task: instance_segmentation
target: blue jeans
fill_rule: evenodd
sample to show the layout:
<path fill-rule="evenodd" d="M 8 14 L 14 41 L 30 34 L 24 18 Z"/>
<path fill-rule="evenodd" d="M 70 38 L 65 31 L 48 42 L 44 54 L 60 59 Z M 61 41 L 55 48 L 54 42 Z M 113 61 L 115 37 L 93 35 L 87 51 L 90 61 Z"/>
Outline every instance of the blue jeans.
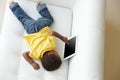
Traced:
<path fill-rule="evenodd" d="M 22 24 L 24 28 L 28 34 L 35 33 L 42 29 L 43 27 L 50 26 L 53 22 L 53 18 L 49 12 L 47 7 L 46 4 L 41 4 L 37 6 L 37 10 L 42 17 L 37 19 L 37 20 L 32 19 L 31 17 L 27 15 L 21 7 L 20 7 L 18 3 L 14 2 L 11 6 L 10 4 L 10 8 L 13 13 Z"/>

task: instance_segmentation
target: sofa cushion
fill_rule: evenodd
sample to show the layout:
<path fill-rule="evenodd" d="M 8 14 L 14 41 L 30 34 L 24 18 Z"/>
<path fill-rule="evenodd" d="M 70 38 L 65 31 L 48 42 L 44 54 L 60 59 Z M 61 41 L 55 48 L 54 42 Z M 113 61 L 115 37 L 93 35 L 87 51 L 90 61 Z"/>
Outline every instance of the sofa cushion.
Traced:
<path fill-rule="evenodd" d="M 20 80 L 34 80 L 32 79 L 39 80 L 59 80 L 67 80 L 68 62 L 69 61 L 64 61 L 62 64 L 62 65 L 58 70 L 50 72 L 45 71 L 41 65 L 41 64 L 42 63 L 38 62 L 40 65 L 40 70 L 36 71 L 32 68 L 32 66 L 27 63 L 23 58 L 22 56 L 22 52 L 29 50 L 29 48 L 25 41 L 23 39 L 23 35 L 27 35 L 23 28 L 21 24 L 16 18 L 13 14 L 8 7 L 8 3 L 7 5 L 4 19 L 3 24 L 1 35 L 1 43 L 0 52 L 1 50 L 0 57 L 0 64 L 4 65 L 2 66 L 0 66 L 0 80 Z M 51 25 L 52 29 L 68 37 L 70 36 L 71 27 L 72 19 L 72 11 L 69 9 L 61 7 L 55 6 L 48 4 L 47 3 L 48 9 L 49 9 L 51 14 L 52 14 L 54 19 L 54 23 Z M 35 6 L 34 3 L 26 0 L 16 0 L 21 6 L 28 15 L 35 19 L 36 19 L 40 16 L 37 11 Z M 58 39 L 57 42 L 58 46 L 59 45 L 56 50 L 57 50 L 61 57 L 62 59 L 63 53 L 63 43 L 62 41 Z M 3 76 L 5 75 L 10 75 L 7 77 Z"/>

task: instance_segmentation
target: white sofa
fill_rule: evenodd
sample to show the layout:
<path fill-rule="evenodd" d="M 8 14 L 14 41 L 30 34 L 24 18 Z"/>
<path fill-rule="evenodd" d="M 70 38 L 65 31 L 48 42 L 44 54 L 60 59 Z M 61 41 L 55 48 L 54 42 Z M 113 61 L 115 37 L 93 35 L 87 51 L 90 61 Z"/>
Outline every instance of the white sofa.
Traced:
<path fill-rule="evenodd" d="M 45 71 L 42 67 L 43 66 L 40 66 L 40 70 L 36 71 L 24 60 L 22 56 L 22 52 L 23 52 L 30 49 L 29 48 L 24 41 L 23 38 L 24 35 L 27 35 L 19 21 L 16 18 L 12 13 L 8 7 L 8 3 L 7 5 L 2 28 L 1 32 L 0 47 L 0 80 L 103 80 L 103 63 L 104 43 L 104 14 L 105 4 L 104 0 L 62 0 L 64 1 L 58 0 L 42 0 L 42 2 L 45 2 L 54 18 L 55 21 L 53 25 L 52 24 L 52 29 L 57 31 L 66 36 L 69 37 L 73 35 L 77 35 L 78 36 L 77 49 L 77 55 L 72 58 L 68 61 L 63 61 L 62 65 L 58 70 L 50 72 Z M 34 3 L 29 0 L 16 0 L 14 1 L 18 2 L 28 15 L 29 14 L 32 18 L 36 19 L 40 16 L 36 10 Z M 58 45 L 57 50 L 62 58 L 63 55 L 61 54 L 63 51 L 63 44 L 59 39 L 57 42 L 59 46 Z M 41 65 L 40 61 L 38 63 Z"/>

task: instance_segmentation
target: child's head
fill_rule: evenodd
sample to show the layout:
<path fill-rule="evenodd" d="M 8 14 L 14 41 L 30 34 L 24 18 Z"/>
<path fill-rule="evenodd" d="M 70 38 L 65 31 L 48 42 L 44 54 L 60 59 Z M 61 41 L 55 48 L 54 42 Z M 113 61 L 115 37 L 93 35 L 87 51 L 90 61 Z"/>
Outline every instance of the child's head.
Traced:
<path fill-rule="evenodd" d="M 45 53 L 44 54 L 41 60 L 43 67 L 48 71 L 52 71 L 58 69 L 62 63 L 60 56 L 58 55 L 56 51 L 52 50 L 53 51 L 49 51 Z"/>

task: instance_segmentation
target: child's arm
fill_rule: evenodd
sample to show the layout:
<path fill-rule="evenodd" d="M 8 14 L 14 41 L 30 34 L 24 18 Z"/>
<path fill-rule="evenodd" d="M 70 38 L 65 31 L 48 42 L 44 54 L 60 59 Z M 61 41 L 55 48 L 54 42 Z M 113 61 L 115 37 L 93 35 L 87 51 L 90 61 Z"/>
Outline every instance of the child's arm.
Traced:
<path fill-rule="evenodd" d="M 66 43 L 68 42 L 68 38 L 64 36 L 63 36 L 57 32 L 56 31 L 52 31 L 51 34 L 52 35 L 57 37 Z"/>
<path fill-rule="evenodd" d="M 23 56 L 28 63 L 32 65 L 35 70 L 38 70 L 40 68 L 38 64 L 34 62 L 32 58 L 29 57 L 29 51 L 26 52 L 25 53 L 24 51 Z"/>

